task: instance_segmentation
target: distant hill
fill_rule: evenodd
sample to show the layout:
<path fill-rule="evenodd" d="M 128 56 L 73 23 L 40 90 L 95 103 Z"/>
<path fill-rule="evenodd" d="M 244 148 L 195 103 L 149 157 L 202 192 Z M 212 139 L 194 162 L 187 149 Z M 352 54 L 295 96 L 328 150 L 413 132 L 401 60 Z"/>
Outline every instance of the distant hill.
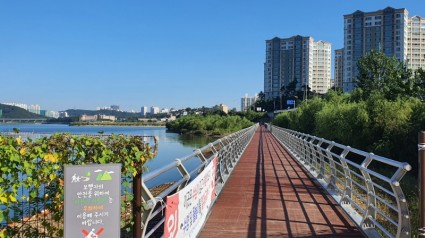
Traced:
<path fill-rule="evenodd" d="M 0 118 L 15 118 L 19 119 L 24 118 L 32 118 L 30 119 L 39 118 L 46 118 L 46 117 L 33 113 L 19 107 L 0 104 L 0 110 L 2 110 L 2 115 Z"/>

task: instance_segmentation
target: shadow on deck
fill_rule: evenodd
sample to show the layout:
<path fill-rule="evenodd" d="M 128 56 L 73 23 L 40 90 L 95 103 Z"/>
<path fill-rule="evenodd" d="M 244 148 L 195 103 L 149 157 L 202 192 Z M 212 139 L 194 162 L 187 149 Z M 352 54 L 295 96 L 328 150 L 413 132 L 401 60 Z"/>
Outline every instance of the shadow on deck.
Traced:
<path fill-rule="evenodd" d="M 330 195 L 291 157 L 277 140 L 264 127 L 259 127 L 250 143 L 232 174 L 226 186 L 215 204 L 209 217 L 199 237 L 316 237 L 363 237 L 363 233 L 348 217 Z"/>

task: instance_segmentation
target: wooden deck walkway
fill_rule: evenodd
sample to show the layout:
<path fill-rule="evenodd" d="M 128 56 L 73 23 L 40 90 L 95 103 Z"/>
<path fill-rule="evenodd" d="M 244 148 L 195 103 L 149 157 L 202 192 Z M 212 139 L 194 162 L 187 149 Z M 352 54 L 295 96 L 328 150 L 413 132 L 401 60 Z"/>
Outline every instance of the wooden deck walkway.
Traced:
<path fill-rule="evenodd" d="M 332 198 L 286 151 L 274 137 L 261 126 L 257 131 L 232 174 L 226 186 L 215 204 L 209 217 L 199 237 L 292 237 L 364 237 L 358 227 L 353 223 Z"/>

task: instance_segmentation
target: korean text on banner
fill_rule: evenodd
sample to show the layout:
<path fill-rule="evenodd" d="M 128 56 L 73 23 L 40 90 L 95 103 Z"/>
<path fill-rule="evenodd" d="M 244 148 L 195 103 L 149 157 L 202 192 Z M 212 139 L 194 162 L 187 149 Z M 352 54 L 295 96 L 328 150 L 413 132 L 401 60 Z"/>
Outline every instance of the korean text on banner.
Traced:
<path fill-rule="evenodd" d="M 206 219 L 209 210 L 215 197 L 215 188 L 217 157 L 212 160 L 212 161 L 197 177 L 184 188 L 175 194 L 167 197 L 165 225 L 164 228 L 164 238 L 196 237 L 203 225 Z"/>

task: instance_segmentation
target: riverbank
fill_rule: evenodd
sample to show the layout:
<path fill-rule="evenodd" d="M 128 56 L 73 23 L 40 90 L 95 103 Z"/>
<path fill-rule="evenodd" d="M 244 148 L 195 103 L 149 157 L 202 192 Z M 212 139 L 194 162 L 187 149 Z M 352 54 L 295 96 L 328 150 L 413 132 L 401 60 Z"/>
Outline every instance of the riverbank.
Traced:
<path fill-rule="evenodd" d="M 199 136 L 206 136 L 221 137 L 228 134 L 235 132 L 253 125 L 253 123 L 247 119 L 239 116 L 230 116 L 210 115 L 206 116 L 196 115 L 191 115 L 189 116 L 181 117 L 174 121 L 168 122 L 166 125 L 168 131 L 183 134 L 191 134 Z"/>
<path fill-rule="evenodd" d="M 150 123 L 142 122 L 72 122 L 68 125 L 73 126 L 129 126 L 148 127 L 165 127 L 166 123 L 164 122 L 154 122 Z"/>

